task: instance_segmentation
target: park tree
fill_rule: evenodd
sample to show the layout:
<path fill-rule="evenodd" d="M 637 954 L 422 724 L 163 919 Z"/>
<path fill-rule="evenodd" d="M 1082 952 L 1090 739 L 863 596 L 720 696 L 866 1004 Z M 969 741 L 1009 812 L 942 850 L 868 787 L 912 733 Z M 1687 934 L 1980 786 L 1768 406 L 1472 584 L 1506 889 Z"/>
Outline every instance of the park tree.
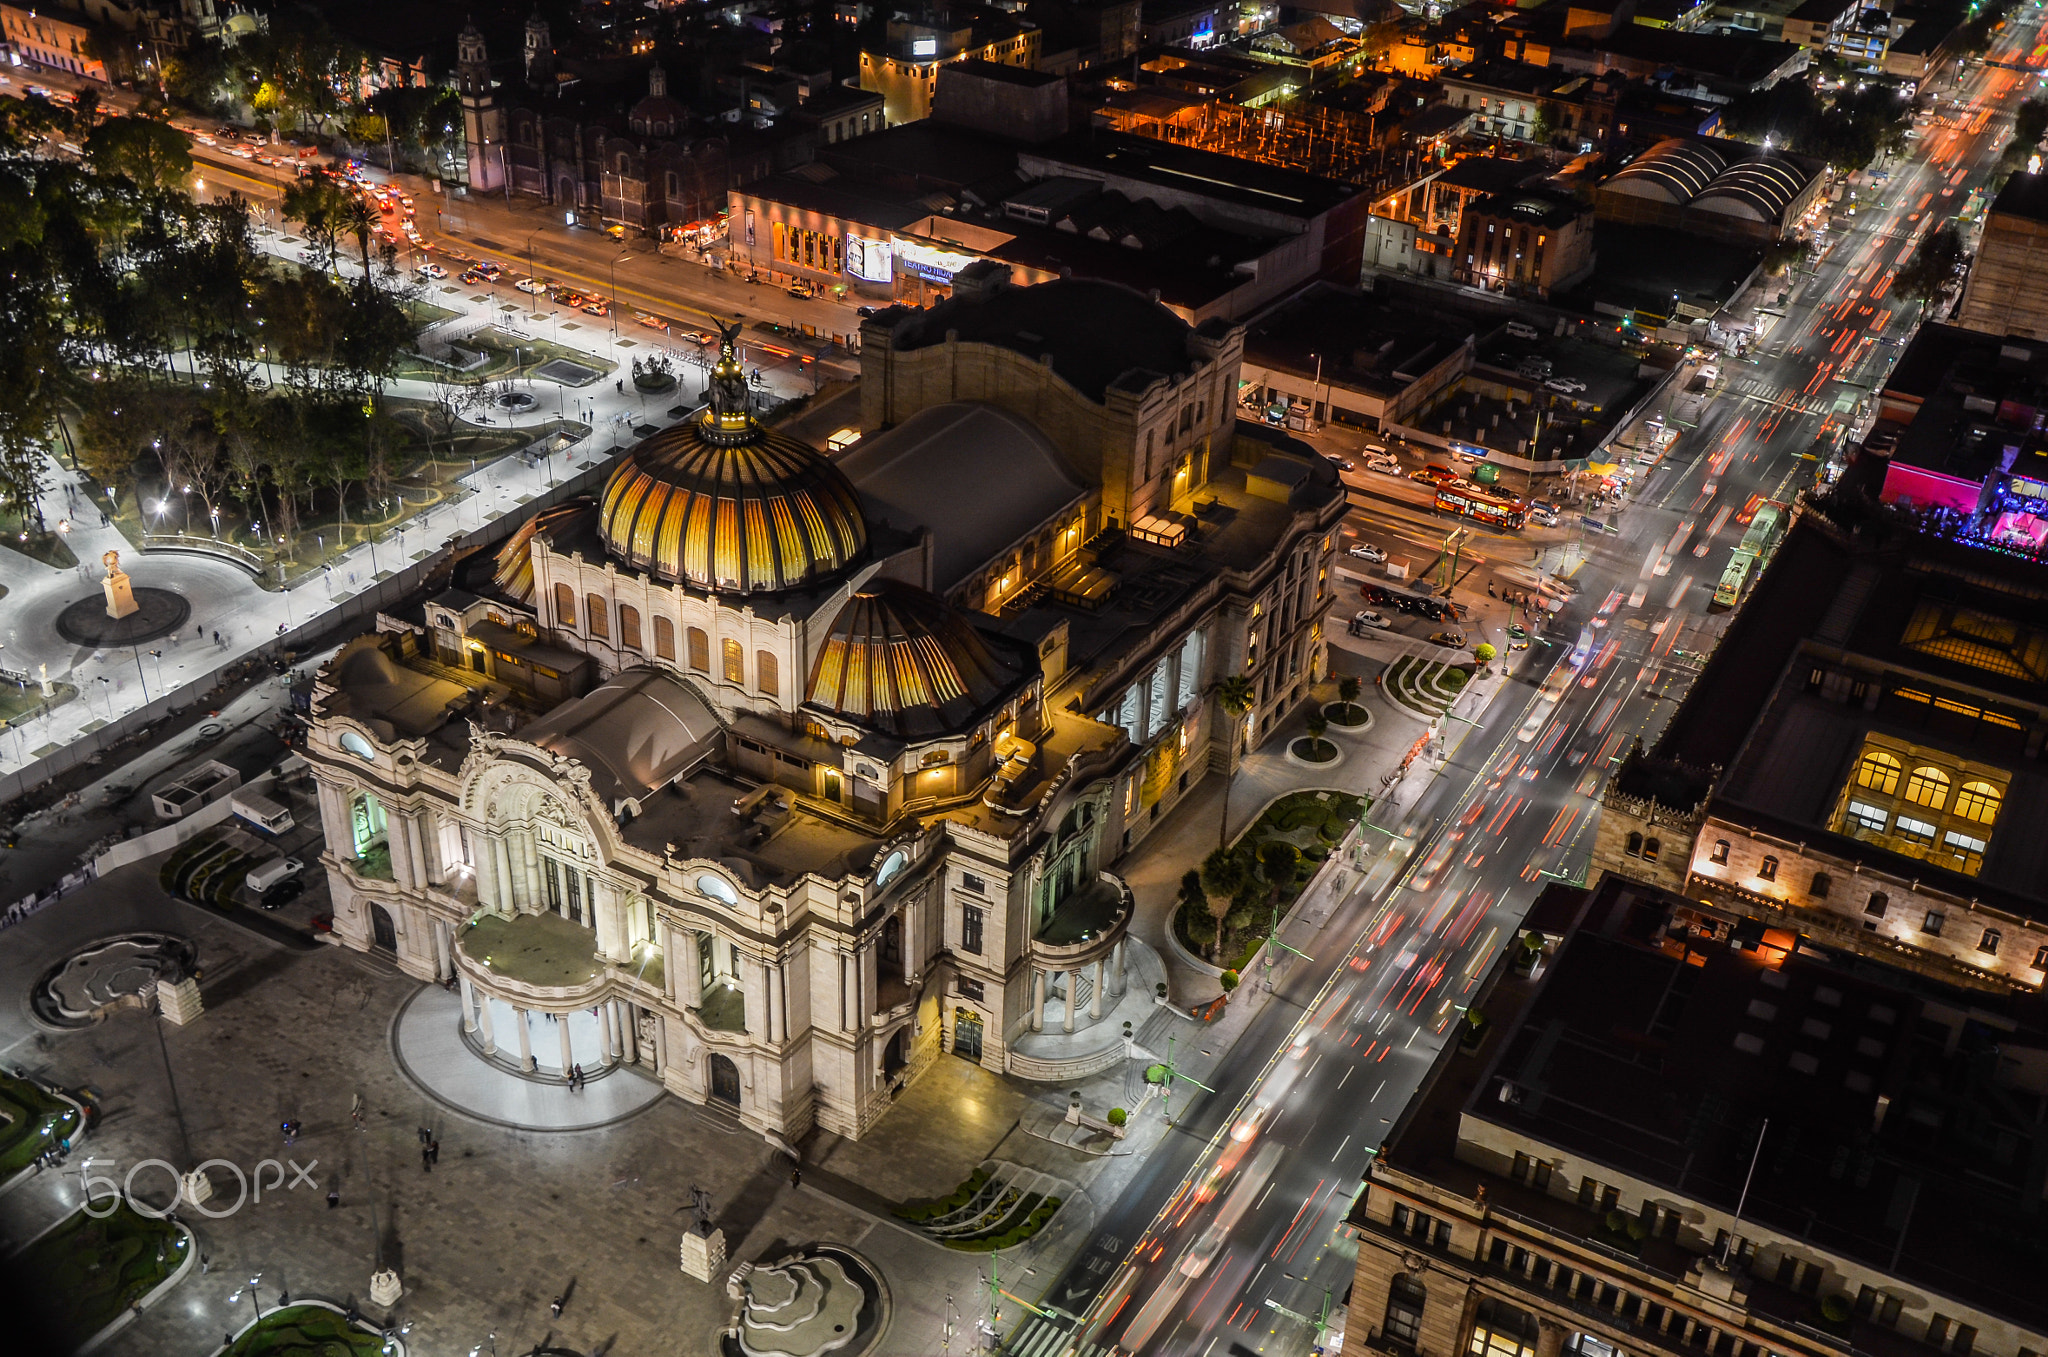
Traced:
<path fill-rule="evenodd" d="M 82 146 L 87 161 L 99 175 L 128 178 L 143 195 L 153 196 L 180 184 L 193 167 L 186 136 L 167 124 L 141 117 L 115 117 L 100 123 L 86 138 Z"/>
<path fill-rule="evenodd" d="M 1249 680 L 1242 675 L 1232 674 L 1219 680 L 1213 691 L 1218 710 L 1227 723 L 1228 748 L 1224 773 L 1222 814 L 1219 829 L 1219 846 L 1225 842 L 1227 834 L 1229 797 L 1232 773 L 1231 763 L 1235 756 L 1240 720 L 1251 708 L 1255 699 L 1255 691 Z"/>
<path fill-rule="evenodd" d="M 1251 882 L 1251 876 L 1241 855 L 1228 848 L 1218 847 L 1204 859 L 1200 869 L 1200 880 L 1208 911 L 1215 922 L 1216 935 L 1212 945 L 1212 961 L 1220 956 L 1226 919 L 1238 896 Z"/>
<path fill-rule="evenodd" d="M 1907 265 L 1898 272 L 1894 280 L 1894 290 L 1899 294 L 1925 304 L 1933 301 L 1952 283 L 1964 258 L 1963 244 L 1952 220 L 1926 236 Z"/>

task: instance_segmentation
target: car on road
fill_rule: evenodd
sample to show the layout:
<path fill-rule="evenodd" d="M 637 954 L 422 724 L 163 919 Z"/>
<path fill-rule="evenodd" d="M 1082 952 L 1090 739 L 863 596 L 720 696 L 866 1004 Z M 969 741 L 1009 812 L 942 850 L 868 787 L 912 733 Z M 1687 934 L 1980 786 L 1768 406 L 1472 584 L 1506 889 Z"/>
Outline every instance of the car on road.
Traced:
<path fill-rule="evenodd" d="M 516 290 L 531 295 L 540 295 L 546 291 L 546 285 L 530 278 L 526 278 L 517 281 L 514 285 Z"/>
<path fill-rule="evenodd" d="M 1423 477 L 1443 486 L 1460 480 L 1459 474 L 1451 468 L 1442 464 L 1430 463 L 1423 468 Z"/>
<path fill-rule="evenodd" d="M 1380 612 L 1369 610 L 1359 610 L 1352 619 L 1357 626 L 1379 629 L 1392 629 L 1393 621 Z"/>
<path fill-rule="evenodd" d="M 1375 564 L 1386 562 L 1387 552 L 1379 546 L 1361 541 L 1353 543 L 1347 550 L 1350 556 Z"/>
<path fill-rule="evenodd" d="M 253 161 L 255 158 L 255 153 L 244 147 L 237 147 L 230 150 L 229 154 L 236 158 Z"/>
<path fill-rule="evenodd" d="M 1386 474 L 1401 475 L 1401 465 L 1398 459 L 1391 454 L 1367 452 L 1363 459 L 1364 466 L 1370 471 Z"/>
<path fill-rule="evenodd" d="M 701 346 L 716 346 L 719 342 L 717 336 L 700 330 L 683 330 L 677 332 L 677 337 L 697 344 Z"/>
<path fill-rule="evenodd" d="M 308 248 L 298 252 L 297 257 L 300 262 L 311 265 L 318 264 L 321 257 L 318 251 Z"/>
<path fill-rule="evenodd" d="M 580 308 L 586 314 L 598 317 L 606 317 L 609 313 L 608 307 L 600 300 L 591 300 Z"/>
<path fill-rule="evenodd" d="M 1466 638 L 1462 632 L 1450 630 L 1444 630 L 1432 634 L 1429 638 L 1432 644 L 1450 648 L 1463 648 L 1466 644 Z"/>
<path fill-rule="evenodd" d="M 415 272 L 425 277 L 435 279 L 444 279 L 448 276 L 445 268 L 428 261 L 417 266 Z"/>
<path fill-rule="evenodd" d="M 304 894 L 305 883 L 302 877 L 295 876 L 289 878 L 265 891 L 260 897 L 259 904 L 264 910 L 274 910 Z"/>
<path fill-rule="evenodd" d="M 638 324 L 656 330 L 664 330 L 668 328 L 667 323 L 660 318 L 651 314 L 636 312 L 635 319 Z"/>
<path fill-rule="evenodd" d="M 869 318 L 879 314 L 883 308 L 875 305 L 862 305 L 856 308 L 857 317 Z"/>
<path fill-rule="evenodd" d="M 1325 453 L 1327 459 L 1341 471 L 1346 472 L 1356 471 L 1355 463 L 1345 458 Z"/>
<path fill-rule="evenodd" d="M 1587 389 L 1586 385 L 1583 381 L 1573 378 L 1553 378 L 1543 382 L 1546 389 L 1562 394 L 1571 395 L 1583 392 Z"/>
<path fill-rule="evenodd" d="M 1432 468 L 1425 468 L 1408 473 L 1408 478 L 1413 481 L 1431 484 L 1439 484 L 1439 479 Z"/>

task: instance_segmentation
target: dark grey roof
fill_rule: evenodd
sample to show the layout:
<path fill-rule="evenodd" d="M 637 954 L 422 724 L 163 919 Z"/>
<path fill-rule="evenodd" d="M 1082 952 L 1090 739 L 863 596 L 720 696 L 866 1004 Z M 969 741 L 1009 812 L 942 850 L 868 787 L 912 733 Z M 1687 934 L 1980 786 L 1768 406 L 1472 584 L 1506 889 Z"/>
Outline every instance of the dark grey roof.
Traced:
<path fill-rule="evenodd" d="M 1070 474 L 1053 445 L 1028 421 L 993 405 L 953 401 L 926 408 L 894 428 L 860 440 L 837 463 L 863 497 L 868 514 L 899 527 L 926 527 L 933 531 L 933 589 L 942 594 L 1083 494 L 1085 488 Z M 1001 494 L 990 493 L 989 486 L 1001 483 Z"/>
<path fill-rule="evenodd" d="M 912 350 L 944 343 L 951 331 L 959 340 L 1005 347 L 1034 361 L 1049 354 L 1055 373 L 1092 401 L 1101 403 L 1107 390 L 1125 373 L 1139 369 L 1170 376 L 1192 371 L 1189 325 L 1157 302 L 1121 284 L 1080 279 L 1062 279 L 1026 287 L 1005 287 L 986 297 L 955 296 L 897 326 L 892 341 L 898 350 Z"/>
<path fill-rule="evenodd" d="M 607 800 L 643 796 L 689 769 L 714 747 L 721 730 L 715 715 L 694 689 L 658 670 L 643 667 L 622 672 L 579 699 L 562 704 L 519 733 L 520 739 L 581 762 L 591 771 L 593 789 Z"/>

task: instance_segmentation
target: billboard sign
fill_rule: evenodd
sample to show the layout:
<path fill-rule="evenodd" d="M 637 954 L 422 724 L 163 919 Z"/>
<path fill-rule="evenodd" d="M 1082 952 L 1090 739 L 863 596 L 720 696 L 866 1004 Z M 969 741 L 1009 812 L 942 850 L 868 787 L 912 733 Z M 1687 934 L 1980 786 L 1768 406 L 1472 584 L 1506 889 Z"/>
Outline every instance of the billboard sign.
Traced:
<path fill-rule="evenodd" d="M 895 255 L 907 271 L 926 280 L 944 285 L 950 285 L 954 275 L 975 261 L 978 256 L 941 250 L 912 242 L 898 241 L 894 248 Z"/>
<path fill-rule="evenodd" d="M 866 239 L 849 234 L 845 239 L 845 271 L 848 276 L 861 281 L 886 284 L 893 281 L 893 262 L 892 247 L 889 242 Z"/>

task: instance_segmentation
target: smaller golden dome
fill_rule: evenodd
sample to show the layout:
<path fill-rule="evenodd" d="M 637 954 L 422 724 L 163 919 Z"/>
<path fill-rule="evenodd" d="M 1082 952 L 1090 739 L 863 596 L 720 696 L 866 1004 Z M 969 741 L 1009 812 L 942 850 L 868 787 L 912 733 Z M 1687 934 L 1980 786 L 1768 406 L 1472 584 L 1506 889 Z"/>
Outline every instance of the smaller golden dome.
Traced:
<path fill-rule="evenodd" d="M 999 654 L 965 617 L 936 596 L 906 583 L 877 577 L 843 606 L 816 658 L 807 687 L 807 704 L 901 739 L 960 733 L 1029 677 L 1024 666 Z"/>
<path fill-rule="evenodd" d="M 558 531 L 571 531 L 595 512 L 595 502 L 589 496 L 579 496 L 533 516 L 520 525 L 495 555 L 494 584 L 507 598 L 523 603 L 531 603 L 535 593 L 535 580 L 531 544 L 536 537 L 544 538 Z"/>

